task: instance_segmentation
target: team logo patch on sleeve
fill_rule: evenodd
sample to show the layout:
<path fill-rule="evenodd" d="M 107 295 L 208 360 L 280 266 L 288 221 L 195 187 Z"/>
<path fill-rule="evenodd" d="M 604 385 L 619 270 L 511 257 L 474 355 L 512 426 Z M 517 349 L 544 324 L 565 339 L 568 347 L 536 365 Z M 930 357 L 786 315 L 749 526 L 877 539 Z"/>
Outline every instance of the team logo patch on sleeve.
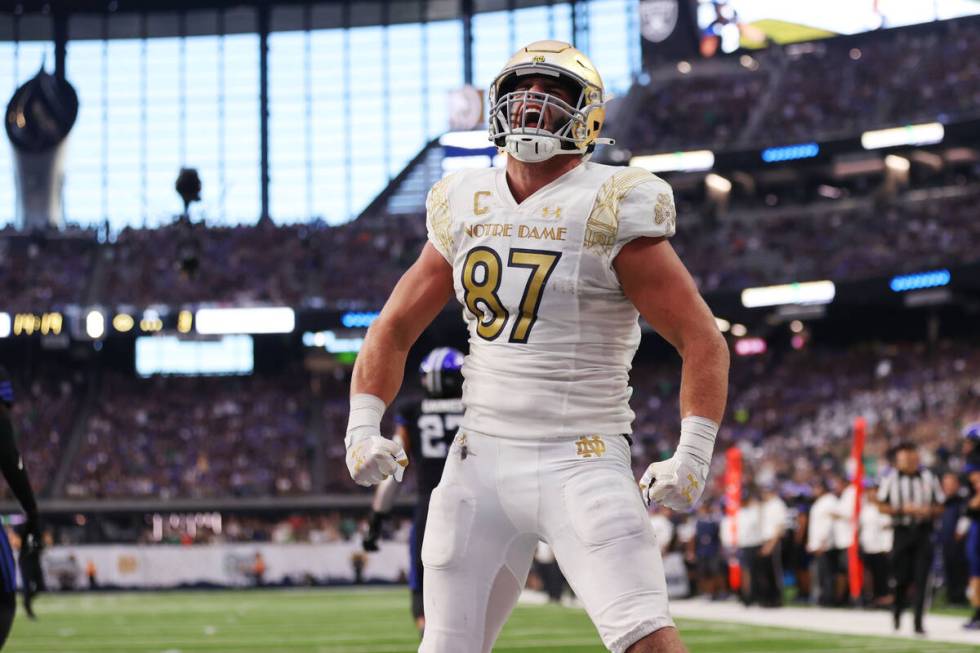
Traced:
<path fill-rule="evenodd" d="M 675 227 L 676 215 L 674 204 L 670 195 L 666 193 L 660 193 L 657 198 L 657 202 L 655 208 L 655 224 L 660 225 L 667 223 L 669 231 L 673 231 Z"/>

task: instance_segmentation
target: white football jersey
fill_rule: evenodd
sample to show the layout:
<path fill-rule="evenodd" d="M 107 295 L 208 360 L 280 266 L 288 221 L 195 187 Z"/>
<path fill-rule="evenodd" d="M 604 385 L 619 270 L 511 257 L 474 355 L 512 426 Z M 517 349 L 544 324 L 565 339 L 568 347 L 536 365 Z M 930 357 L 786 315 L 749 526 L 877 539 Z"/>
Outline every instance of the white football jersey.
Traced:
<path fill-rule="evenodd" d="M 453 267 L 455 291 L 470 333 L 470 350 L 463 367 L 465 414 L 462 427 L 492 435 L 538 439 L 597 434 L 630 433 L 634 415 L 629 406 L 628 372 L 640 338 L 637 310 L 624 295 L 611 263 L 624 244 L 638 237 L 673 236 L 676 213 L 669 184 L 644 169 L 607 166 L 585 162 L 517 204 L 511 195 L 503 169 L 462 170 L 434 184 L 426 201 L 428 239 Z"/>

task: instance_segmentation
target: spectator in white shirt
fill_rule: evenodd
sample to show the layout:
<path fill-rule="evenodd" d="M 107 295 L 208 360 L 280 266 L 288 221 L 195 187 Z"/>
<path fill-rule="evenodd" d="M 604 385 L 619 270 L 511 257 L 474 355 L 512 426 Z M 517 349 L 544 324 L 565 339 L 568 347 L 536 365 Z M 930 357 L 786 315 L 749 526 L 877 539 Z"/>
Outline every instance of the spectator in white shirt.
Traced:
<path fill-rule="evenodd" d="M 832 477 L 825 483 L 819 483 L 814 486 L 814 495 L 816 499 L 810 510 L 807 550 L 815 556 L 818 594 L 818 602 L 825 606 L 837 605 L 839 596 L 839 552 L 836 546 L 835 527 L 839 512 L 839 494 L 842 490 L 843 482 L 839 477 Z"/>
<path fill-rule="evenodd" d="M 875 501 L 868 498 L 877 491 L 877 482 L 871 482 L 862 497 L 862 505 L 859 521 L 859 542 L 865 567 L 867 581 L 864 594 L 875 607 L 889 606 L 892 600 L 888 583 L 888 556 L 892 547 L 892 533 L 891 517 L 881 513 Z"/>

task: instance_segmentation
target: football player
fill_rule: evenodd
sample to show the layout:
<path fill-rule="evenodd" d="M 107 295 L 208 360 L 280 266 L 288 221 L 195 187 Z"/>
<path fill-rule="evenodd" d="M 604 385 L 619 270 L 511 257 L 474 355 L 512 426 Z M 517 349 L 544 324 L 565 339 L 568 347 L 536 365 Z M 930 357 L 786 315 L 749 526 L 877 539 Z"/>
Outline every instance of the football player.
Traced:
<path fill-rule="evenodd" d="M 690 510 L 702 493 L 726 399 L 729 352 L 712 315 L 667 239 L 675 231 L 675 210 L 670 186 L 644 169 L 597 165 L 586 160 L 600 141 L 606 97 L 599 73 L 584 54 L 565 42 L 540 41 L 523 48 L 509 60 L 490 87 L 489 137 L 507 156 L 506 169 L 462 170 L 435 183 L 427 199 L 428 242 L 369 330 L 353 372 L 346 461 L 354 481 L 367 486 L 401 474 L 406 458 L 400 445 L 380 435 L 381 417 L 400 387 L 408 349 L 453 293 L 462 305 L 471 347 L 463 365 L 465 414 L 439 485 L 432 494 L 423 545 L 425 630 L 420 653 L 489 653 L 524 584 L 538 539 L 549 543 L 573 591 L 582 600 L 606 647 L 615 653 L 673 653 L 685 650 L 669 613 L 663 564 L 643 503 L 650 500 L 680 511 Z M 629 369 L 640 338 L 640 314 L 677 349 L 683 360 L 680 390 L 681 437 L 673 458 L 649 465 L 637 489 L 630 462 Z"/>
<path fill-rule="evenodd" d="M 39 568 L 38 560 L 41 544 L 40 524 L 37 503 L 19 452 L 16 445 L 10 410 L 14 401 L 13 387 L 7 370 L 0 365 L 0 471 L 27 515 L 22 530 L 21 554 L 21 570 Z M 4 530 L 0 527 L 0 649 L 5 642 L 10 631 L 16 611 L 16 565 L 12 549 Z M 39 581 L 26 575 L 22 580 L 24 588 L 25 610 L 33 618 L 31 603 L 34 585 Z"/>
<path fill-rule="evenodd" d="M 396 416 L 397 429 L 394 439 L 404 449 L 417 472 L 417 500 L 413 520 L 410 547 L 409 585 L 412 593 L 412 614 L 420 633 L 424 631 L 425 622 L 422 595 L 423 566 L 421 560 L 421 545 L 427 519 L 430 495 L 440 481 L 448 452 L 463 415 L 461 371 L 464 355 L 456 349 L 446 347 L 435 349 L 424 358 L 420 366 L 421 381 L 427 397 L 420 402 L 414 402 L 400 410 Z M 398 485 L 392 476 L 380 483 L 375 494 L 369 530 L 363 541 L 365 552 L 377 551 L 382 525 L 393 505 Z"/>

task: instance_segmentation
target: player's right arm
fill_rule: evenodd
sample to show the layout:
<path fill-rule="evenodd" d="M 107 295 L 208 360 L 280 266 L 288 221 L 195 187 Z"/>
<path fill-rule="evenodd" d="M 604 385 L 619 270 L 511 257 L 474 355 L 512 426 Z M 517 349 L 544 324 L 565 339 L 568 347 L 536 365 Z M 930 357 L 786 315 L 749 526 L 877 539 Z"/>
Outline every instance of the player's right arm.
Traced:
<path fill-rule="evenodd" d="M 445 306 L 453 291 L 452 269 L 446 258 L 430 243 L 426 243 L 418 259 L 400 279 L 381 312 L 368 331 L 354 367 L 351 385 L 351 408 L 346 437 L 348 469 L 356 483 L 367 486 L 377 484 L 391 474 L 399 479 L 407 460 L 403 449 L 391 440 L 381 437 L 380 422 L 385 409 L 394 399 L 400 387 L 409 350 L 422 332 Z"/>

